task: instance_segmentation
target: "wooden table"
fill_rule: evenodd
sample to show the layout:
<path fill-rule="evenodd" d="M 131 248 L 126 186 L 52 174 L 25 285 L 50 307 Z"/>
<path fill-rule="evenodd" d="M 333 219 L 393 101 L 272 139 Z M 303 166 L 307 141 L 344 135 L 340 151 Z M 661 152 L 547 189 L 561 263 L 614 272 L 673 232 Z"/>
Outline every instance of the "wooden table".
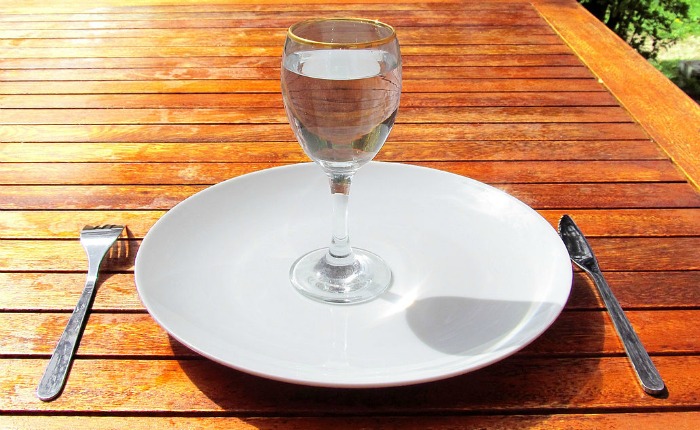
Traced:
<path fill-rule="evenodd" d="M 62 2 L 2 0 L 0 31 L 0 428 L 375 428 L 652 428 L 695 429 L 700 423 L 700 144 L 700 109 L 572 0 L 407 1 L 382 2 L 259 0 L 201 2 L 182 0 L 85 0 Z M 554 225 L 563 212 L 571 214 L 590 237 L 606 276 L 668 385 L 668 394 L 658 399 L 642 393 L 593 285 L 578 271 L 567 307 L 551 328 L 524 351 L 484 369 L 443 381 L 398 388 L 349 390 L 296 386 L 247 375 L 203 359 L 169 337 L 144 310 L 134 287 L 133 264 L 138 245 L 153 223 L 175 204 L 210 185 L 252 171 L 306 160 L 287 123 L 280 94 L 279 63 L 285 28 L 304 17 L 350 15 L 381 19 L 397 27 L 404 59 L 404 89 L 398 121 L 378 160 L 420 164 L 467 176 L 499 187 L 529 204 Z M 65 391 L 56 401 L 45 403 L 35 398 L 36 385 L 81 290 L 87 261 L 76 237 L 83 224 L 120 223 L 128 225 L 128 257 L 107 266 Z"/>

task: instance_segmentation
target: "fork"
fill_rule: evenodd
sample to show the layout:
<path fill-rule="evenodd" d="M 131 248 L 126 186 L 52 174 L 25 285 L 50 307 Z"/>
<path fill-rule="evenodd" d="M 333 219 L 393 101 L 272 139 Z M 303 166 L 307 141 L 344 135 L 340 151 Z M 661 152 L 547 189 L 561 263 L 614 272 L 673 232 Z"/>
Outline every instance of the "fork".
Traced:
<path fill-rule="evenodd" d="M 85 226 L 80 233 L 80 241 L 88 257 L 88 271 L 84 289 L 63 333 L 60 338 L 37 389 L 37 396 L 44 401 L 49 401 L 58 397 L 65 385 L 67 375 L 79 342 L 80 337 L 85 326 L 85 317 L 92 303 L 100 265 L 105 256 L 122 232 L 125 227 L 117 225 L 105 225 L 101 226 Z"/>

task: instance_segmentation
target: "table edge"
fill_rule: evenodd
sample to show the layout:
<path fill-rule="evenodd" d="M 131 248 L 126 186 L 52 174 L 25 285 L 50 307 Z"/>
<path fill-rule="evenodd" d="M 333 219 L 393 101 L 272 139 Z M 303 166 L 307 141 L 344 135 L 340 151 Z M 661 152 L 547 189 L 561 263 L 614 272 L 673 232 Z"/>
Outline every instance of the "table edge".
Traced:
<path fill-rule="evenodd" d="M 530 0 L 533 6 L 610 92 L 670 158 L 696 188 L 700 190 L 700 106 L 687 95 L 577 2 L 573 0 Z M 642 82 L 644 85 L 630 85 L 629 82 Z M 688 115 L 680 115 L 683 110 Z"/>

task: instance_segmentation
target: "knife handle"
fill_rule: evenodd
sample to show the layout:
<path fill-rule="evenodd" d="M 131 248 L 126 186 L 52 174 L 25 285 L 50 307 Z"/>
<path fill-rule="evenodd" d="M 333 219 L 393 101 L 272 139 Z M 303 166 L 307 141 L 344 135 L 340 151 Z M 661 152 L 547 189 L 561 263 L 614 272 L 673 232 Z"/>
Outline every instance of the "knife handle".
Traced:
<path fill-rule="evenodd" d="M 641 385 L 645 392 L 655 395 L 662 394 L 665 390 L 665 385 L 659 373 L 630 323 L 618 301 L 607 283 L 600 270 L 595 270 L 590 272 L 592 278 L 599 291 L 612 320 L 614 326 L 621 340 Z"/>

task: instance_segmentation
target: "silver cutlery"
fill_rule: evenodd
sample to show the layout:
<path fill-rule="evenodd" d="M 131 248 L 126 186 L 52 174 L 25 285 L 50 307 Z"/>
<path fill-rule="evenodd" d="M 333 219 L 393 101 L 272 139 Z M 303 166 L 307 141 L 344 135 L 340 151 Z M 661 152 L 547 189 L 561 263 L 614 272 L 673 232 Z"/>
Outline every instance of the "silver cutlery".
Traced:
<path fill-rule="evenodd" d="M 80 241 L 88 257 L 88 271 L 84 289 L 63 333 L 60 338 L 37 389 L 37 396 L 44 401 L 50 401 L 59 396 L 65 384 L 66 378 L 85 325 L 85 317 L 92 304 L 97 279 L 101 262 L 123 230 L 124 226 L 112 225 L 102 226 L 85 226 L 80 233 Z"/>
<path fill-rule="evenodd" d="M 665 390 L 665 385 L 661 377 L 606 281 L 601 271 L 597 260 L 588 242 L 581 231 L 569 215 L 564 215 L 559 222 L 559 233 L 569 253 L 571 260 L 592 278 L 600 294 L 611 317 L 614 326 L 621 340 L 641 385 L 645 392 L 654 395 L 662 394 Z"/>

